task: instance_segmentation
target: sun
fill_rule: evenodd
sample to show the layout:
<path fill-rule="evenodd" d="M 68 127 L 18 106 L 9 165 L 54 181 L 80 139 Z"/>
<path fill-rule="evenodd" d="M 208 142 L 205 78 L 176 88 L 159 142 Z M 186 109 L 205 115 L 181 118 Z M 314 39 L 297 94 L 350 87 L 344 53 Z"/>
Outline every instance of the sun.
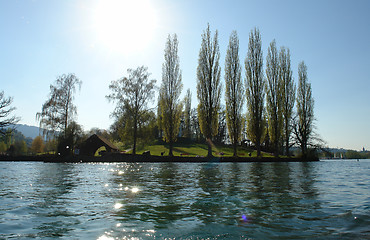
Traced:
<path fill-rule="evenodd" d="M 98 43 L 103 45 L 111 51 L 114 51 L 125 54 L 130 54 L 144 49 L 151 41 L 157 27 L 157 16 L 154 8 L 149 0 L 102 0 L 97 2 L 93 14 L 93 30 L 96 36 Z"/>

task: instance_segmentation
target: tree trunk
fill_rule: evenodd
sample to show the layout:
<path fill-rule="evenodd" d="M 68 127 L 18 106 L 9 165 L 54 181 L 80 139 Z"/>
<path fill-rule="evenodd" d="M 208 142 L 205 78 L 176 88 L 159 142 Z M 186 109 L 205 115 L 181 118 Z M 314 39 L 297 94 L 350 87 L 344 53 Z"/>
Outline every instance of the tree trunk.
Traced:
<path fill-rule="evenodd" d="M 234 151 L 233 156 L 236 157 L 237 157 L 237 141 L 234 137 L 233 146 L 233 153 Z"/>
<path fill-rule="evenodd" d="M 135 116 L 134 123 L 134 132 L 133 147 L 133 155 L 136 155 L 136 149 L 137 133 L 137 121 Z"/>
<path fill-rule="evenodd" d="M 288 156 L 290 156 L 289 149 L 289 140 L 287 137 L 286 142 L 286 156 L 290 157 Z"/>
<path fill-rule="evenodd" d="M 256 146 L 257 153 L 257 157 L 261 157 L 261 147 L 260 143 L 257 143 Z"/>
<path fill-rule="evenodd" d="M 207 138 L 208 148 L 208 152 L 207 157 L 213 157 L 212 150 L 212 142 L 210 138 Z"/>
<path fill-rule="evenodd" d="M 172 139 L 169 143 L 169 156 L 172 157 L 173 155 L 173 143 Z"/>

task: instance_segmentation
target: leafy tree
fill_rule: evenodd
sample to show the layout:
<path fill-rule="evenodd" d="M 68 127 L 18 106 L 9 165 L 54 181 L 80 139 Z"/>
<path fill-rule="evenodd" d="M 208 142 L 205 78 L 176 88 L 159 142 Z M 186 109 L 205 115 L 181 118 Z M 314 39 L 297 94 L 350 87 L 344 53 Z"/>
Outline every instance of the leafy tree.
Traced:
<path fill-rule="evenodd" d="M 142 119 L 148 111 L 147 105 L 148 101 L 152 100 L 154 95 L 154 91 L 156 80 L 149 80 L 150 72 L 149 74 L 146 67 L 142 66 L 135 69 L 129 69 L 127 70 L 129 77 L 124 77 L 116 81 L 112 81 L 109 87 L 111 91 L 111 94 L 106 96 L 109 101 L 116 101 L 116 107 L 113 115 L 117 117 L 127 114 L 132 120 L 132 121 L 127 122 L 131 124 L 133 132 L 130 134 L 133 140 L 133 154 L 136 154 L 136 148 L 138 133 Z M 124 127 L 127 129 L 127 126 Z"/>
<path fill-rule="evenodd" d="M 246 90 L 247 108 L 248 112 L 247 117 L 247 133 L 251 141 L 255 144 L 257 151 L 257 156 L 261 156 L 261 144 L 263 141 L 266 133 L 265 114 L 264 106 L 265 92 L 265 88 L 266 82 L 264 78 L 263 71 L 263 64 L 262 43 L 260 34 L 259 30 L 256 28 L 250 33 L 247 57 L 245 61 L 246 75 Z"/>
<path fill-rule="evenodd" d="M 11 127 L 15 125 L 20 119 L 20 118 L 13 115 L 12 116 L 13 111 L 17 108 L 11 106 L 13 102 L 13 98 L 11 97 L 5 97 L 4 92 L 5 91 L 1 91 L 0 94 L 0 135 L 5 135 L 9 127 Z"/>
<path fill-rule="evenodd" d="M 33 153 L 42 153 L 44 150 L 44 142 L 41 136 L 38 136 L 32 141 L 31 150 Z"/>
<path fill-rule="evenodd" d="M 6 152 L 7 148 L 7 146 L 5 142 L 1 141 L 0 144 L 0 153 L 2 153 Z"/>
<path fill-rule="evenodd" d="M 280 49 L 279 60 L 279 73 L 280 81 L 282 85 L 282 101 L 281 108 L 282 106 L 283 129 L 283 139 L 285 147 L 285 154 L 289 157 L 289 150 L 291 146 L 290 142 L 292 130 L 293 110 L 295 102 L 295 98 L 296 88 L 292 74 L 290 56 L 290 50 L 283 47 Z"/>
<path fill-rule="evenodd" d="M 162 82 L 160 90 L 160 106 L 162 121 L 162 125 L 164 132 L 164 137 L 165 141 L 169 143 L 169 156 L 173 156 L 173 144 L 177 139 L 177 134 L 178 136 L 183 105 L 180 101 L 180 96 L 183 86 L 181 80 L 181 72 L 179 63 L 178 50 L 178 42 L 176 34 L 171 38 L 170 34 L 168 37 L 165 50 L 165 56 L 164 54 L 165 61 L 162 67 Z"/>
<path fill-rule="evenodd" d="M 231 140 L 233 145 L 233 156 L 236 157 L 237 155 L 237 145 L 241 138 L 242 128 L 244 124 L 243 121 L 242 110 L 244 102 L 244 87 L 242 82 L 241 73 L 241 66 L 239 58 L 239 40 L 236 31 L 232 31 L 230 38 L 225 61 L 225 83 L 226 89 L 225 93 L 226 105 L 226 119 L 228 131 Z"/>
<path fill-rule="evenodd" d="M 185 106 L 184 115 L 184 119 L 185 127 L 184 136 L 188 138 L 191 138 L 191 103 L 192 95 L 190 89 L 188 89 L 186 94 L 185 97 L 184 102 Z"/>
<path fill-rule="evenodd" d="M 76 106 L 73 104 L 74 96 L 77 86 L 80 90 L 82 82 L 73 74 L 69 74 L 67 75 L 63 74 L 57 78 L 54 85 L 50 85 L 50 92 L 49 99 L 44 103 L 42 107 L 42 111 L 36 114 L 36 119 L 40 121 L 40 128 L 45 129 L 47 135 L 51 133 L 59 132 L 65 135 L 66 138 L 66 131 L 71 121 L 73 121 L 74 117 L 77 113 Z"/>
<path fill-rule="evenodd" d="M 270 44 L 267 55 L 266 60 L 266 76 L 267 80 L 266 91 L 267 108 L 268 128 L 269 139 L 273 146 L 274 151 L 274 155 L 277 157 L 279 153 L 282 131 L 283 124 L 282 111 L 283 96 L 282 95 L 282 82 L 279 76 L 279 69 L 280 71 L 279 62 L 279 57 L 277 52 L 275 39 Z"/>
<path fill-rule="evenodd" d="M 220 106 L 221 86 L 220 77 L 221 69 L 219 65 L 219 59 L 220 57 L 218 39 L 218 34 L 217 29 L 213 39 L 211 39 L 211 33 L 209 23 L 207 28 L 202 35 L 202 42 L 198 60 L 197 75 L 197 96 L 199 101 L 198 108 L 198 114 L 200 127 L 201 131 L 208 143 L 208 157 L 212 156 L 212 137 L 216 135 L 218 130 L 218 113 Z"/>
<path fill-rule="evenodd" d="M 294 129 L 297 140 L 302 152 L 303 157 L 308 157 L 308 146 L 313 142 L 311 142 L 313 134 L 313 130 L 314 112 L 313 113 L 314 105 L 314 100 L 312 94 L 311 84 L 308 82 L 307 71 L 307 67 L 303 61 L 298 65 L 298 76 L 299 78 L 297 94 L 297 117 L 294 125 Z"/>
<path fill-rule="evenodd" d="M 72 121 L 64 132 L 64 134 L 60 135 L 58 139 L 57 151 L 61 156 L 65 156 L 73 154 L 76 146 L 81 143 L 84 139 L 84 133 L 82 127 L 74 121 Z"/>

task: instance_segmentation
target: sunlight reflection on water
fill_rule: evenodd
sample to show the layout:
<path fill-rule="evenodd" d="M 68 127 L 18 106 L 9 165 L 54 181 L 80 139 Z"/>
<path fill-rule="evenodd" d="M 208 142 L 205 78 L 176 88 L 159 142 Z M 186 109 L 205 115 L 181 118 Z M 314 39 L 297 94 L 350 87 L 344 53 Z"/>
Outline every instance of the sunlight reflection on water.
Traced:
<path fill-rule="evenodd" d="M 0 163 L 0 239 L 16 238 L 20 239 L 45 238 L 90 239 L 221 239 L 309 238 L 336 239 L 369 238 L 368 226 L 370 225 L 370 194 L 369 179 L 370 161 L 354 162 L 323 162 L 313 163 L 234 163 L 188 164 L 166 163 L 130 164 L 123 163 L 109 164 L 56 164 L 34 163 Z"/>

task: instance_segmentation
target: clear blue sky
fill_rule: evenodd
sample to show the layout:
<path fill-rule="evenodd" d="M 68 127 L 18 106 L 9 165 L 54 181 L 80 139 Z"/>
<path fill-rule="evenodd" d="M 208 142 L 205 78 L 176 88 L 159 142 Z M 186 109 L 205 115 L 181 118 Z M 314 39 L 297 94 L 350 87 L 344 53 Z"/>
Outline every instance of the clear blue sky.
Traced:
<path fill-rule="evenodd" d="M 83 83 L 80 93 L 76 95 L 75 103 L 78 109 L 77 121 L 87 130 L 93 127 L 108 128 L 113 121 L 109 116 L 115 106 L 104 98 L 109 92 L 109 83 L 126 75 L 126 69 L 144 65 L 148 67 L 159 87 L 161 80 L 161 71 L 165 42 L 168 34 L 177 33 L 179 41 L 179 54 L 184 86 L 183 93 L 190 87 L 193 95 L 192 108 L 197 106 L 196 89 L 196 69 L 202 33 L 209 23 L 213 32 L 217 29 L 219 33 L 221 65 L 223 67 L 229 37 L 232 30 L 237 30 L 240 40 L 241 60 L 243 64 L 247 51 L 249 33 L 254 27 L 258 27 L 262 35 L 264 58 L 269 44 L 275 38 L 278 46 L 290 47 L 294 79 L 297 81 L 297 68 L 300 61 L 304 60 L 308 68 L 308 77 L 313 89 L 317 131 L 330 147 L 341 147 L 359 150 L 363 147 L 370 149 L 370 70 L 370 1 L 321 1 L 213 1 L 186 0 L 180 1 L 165 0 L 121 1 L 68 0 L 64 1 L 44 0 L 0 0 L 0 69 L 1 85 L 0 90 L 4 90 L 6 95 L 13 97 L 17 115 L 22 118 L 21 123 L 38 126 L 34 115 L 40 110 L 49 93 L 49 87 L 59 75 L 66 73 L 74 73 Z"/>

